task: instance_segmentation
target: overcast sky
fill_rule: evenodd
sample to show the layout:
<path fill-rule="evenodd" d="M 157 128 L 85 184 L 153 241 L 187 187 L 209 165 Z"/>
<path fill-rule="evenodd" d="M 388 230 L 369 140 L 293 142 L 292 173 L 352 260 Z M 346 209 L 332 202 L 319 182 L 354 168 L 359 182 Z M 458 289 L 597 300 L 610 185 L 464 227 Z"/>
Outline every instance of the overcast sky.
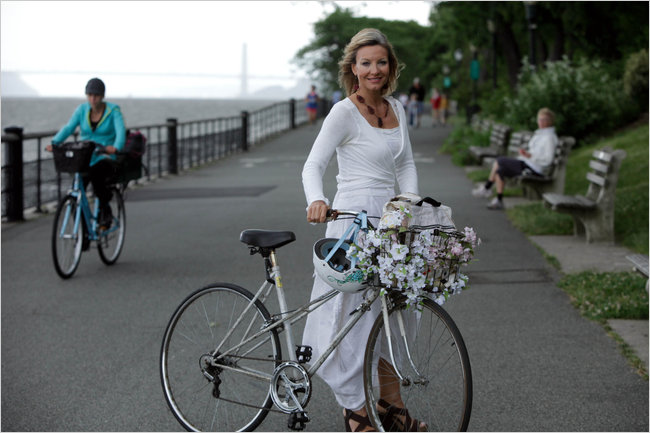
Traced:
<path fill-rule="evenodd" d="M 167 1 L 71 1 L 4 1 L 0 2 L 1 30 L 0 68 L 4 71 L 20 72 L 24 81 L 44 96 L 79 96 L 89 76 L 99 76 L 107 82 L 107 92 L 113 97 L 150 97 L 175 95 L 217 97 L 237 97 L 241 91 L 242 52 L 244 43 L 247 48 L 248 92 L 272 85 L 290 87 L 305 74 L 290 63 L 295 53 L 313 38 L 313 24 L 334 9 L 331 2 L 305 1 L 181 1 L 177 2 Z M 396 20 L 413 20 L 427 26 L 431 1 L 337 1 L 341 6 L 354 8 L 357 16 L 368 16 Z"/>

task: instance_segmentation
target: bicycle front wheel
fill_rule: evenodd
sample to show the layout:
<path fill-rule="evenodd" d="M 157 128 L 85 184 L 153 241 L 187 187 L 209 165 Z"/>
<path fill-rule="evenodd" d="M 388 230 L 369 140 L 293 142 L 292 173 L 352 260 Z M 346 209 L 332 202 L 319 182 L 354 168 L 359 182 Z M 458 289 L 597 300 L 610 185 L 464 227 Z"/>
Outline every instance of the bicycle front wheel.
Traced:
<path fill-rule="evenodd" d="M 262 329 L 270 319 L 268 311 L 259 300 L 251 304 L 253 296 L 250 292 L 238 286 L 226 283 L 219 283 L 196 291 L 183 301 L 171 318 L 164 335 L 161 352 L 161 379 L 166 400 L 174 415 L 184 428 L 190 431 L 252 431 L 265 419 L 272 404 L 269 392 L 271 377 L 281 358 L 281 348 L 276 330 L 272 330 L 234 350 L 231 349 Z"/>
<path fill-rule="evenodd" d="M 55 215 L 52 236 L 52 252 L 55 269 L 58 275 L 62 278 L 66 279 L 72 276 L 76 270 L 79 264 L 82 251 L 83 237 L 81 221 L 75 226 L 78 210 L 78 204 L 76 198 L 70 196 L 66 196 L 60 201 Z"/>
<path fill-rule="evenodd" d="M 420 307 L 407 307 L 404 302 L 398 302 L 390 308 L 388 321 L 393 356 L 389 347 L 383 315 L 378 317 L 371 331 L 366 349 L 364 364 L 364 383 L 368 413 L 377 430 L 394 431 L 406 417 L 398 416 L 382 419 L 381 414 L 386 412 L 386 402 L 400 408 L 406 408 L 411 418 L 426 423 L 428 431 L 466 431 L 470 419 L 472 399 L 472 384 L 471 369 L 468 354 L 460 332 L 448 313 L 436 303 L 424 298 Z M 395 371 L 401 375 L 401 381 Z"/>
<path fill-rule="evenodd" d="M 113 221 L 109 229 L 103 231 L 99 234 L 98 249 L 99 255 L 102 261 L 107 265 L 111 265 L 116 262 L 122 250 L 125 238 L 126 224 L 126 218 L 124 202 L 122 195 L 117 188 L 112 188 L 112 197 L 109 203 L 113 216 Z"/>

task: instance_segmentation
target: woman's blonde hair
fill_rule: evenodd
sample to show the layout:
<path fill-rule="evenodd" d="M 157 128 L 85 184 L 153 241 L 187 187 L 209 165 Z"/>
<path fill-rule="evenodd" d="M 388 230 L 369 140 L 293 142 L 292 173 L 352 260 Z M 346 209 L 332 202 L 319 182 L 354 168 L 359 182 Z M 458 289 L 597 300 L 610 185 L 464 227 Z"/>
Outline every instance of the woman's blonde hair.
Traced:
<path fill-rule="evenodd" d="M 352 71 L 352 65 L 356 63 L 356 56 L 359 49 L 366 46 L 380 45 L 386 49 L 388 54 L 389 72 L 387 83 L 383 90 L 382 95 L 389 94 L 395 90 L 399 75 L 404 66 L 400 64 L 395 54 L 392 46 L 385 35 L 379 30 L 372 28 L 367 28 L 358 32 L 345 47 L 343 57 L 339 62 L 339 69 L 338 80 L 341 87 L 345 89 L 347 97 L 355 92 L 355 84 L 357 84 L 357 78 Z"/>

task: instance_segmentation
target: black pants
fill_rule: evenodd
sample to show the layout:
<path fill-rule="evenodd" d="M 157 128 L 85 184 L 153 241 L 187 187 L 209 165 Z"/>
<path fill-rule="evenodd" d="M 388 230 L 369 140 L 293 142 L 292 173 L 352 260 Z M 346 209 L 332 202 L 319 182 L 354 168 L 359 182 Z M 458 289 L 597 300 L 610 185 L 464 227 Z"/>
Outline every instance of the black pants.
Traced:
<path fill-rule="evenodd" d="M 117 165 L 115 161 L 107 159 L 102 159 L 94 165 L 90 167 L 89 172 L 84 178 L 84 185 L 87 186 L 89 180 L 91 184 L 92 184 L 95 196 L 99 199 L 102 206 L 107 205 L 110 201 L 112 197 L 112 193 L 109 187 L 111 181 L 115 176 L 117 169 Z"/>
<path fill-rule="evenodd" d="M 498 168 L 496 173 L 502 178 L 500 179 L 510 178 L 518 176 L 522 174 L 524 170 L 529 169 L 532 173 L 540 175 L 523 161 L 515 158 L 507 157 L 498 157 L 497 160 Z"/>

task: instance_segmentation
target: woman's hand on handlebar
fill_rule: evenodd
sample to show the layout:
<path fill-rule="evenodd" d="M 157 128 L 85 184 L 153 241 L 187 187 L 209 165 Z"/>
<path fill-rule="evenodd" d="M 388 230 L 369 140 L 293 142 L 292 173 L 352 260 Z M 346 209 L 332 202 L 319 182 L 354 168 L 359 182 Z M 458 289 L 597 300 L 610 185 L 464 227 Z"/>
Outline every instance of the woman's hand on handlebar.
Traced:
<path fill-rule="evenodd" d="M 307 218 L 308 222 L 313 223 L 323 223 L 327 221 L 329 207 L 324 201 L 320 200 L 316 200 L 310 204 L 307 210 Z"/>
<path fill-rule="evenodd" d="M 53 149 L 53 145 L 52 144 L 48 144 L 47 146 L 46 144 L 45 150 L 49 152 L 52 152 Z"/>
<path fill-rule="evenodd" d="M 117 153 L 117 149 L 113 146 L 109 146 L 111 145 L 107 146 L 103 146 L 101 149 L 101 152 L 104 153 L 109 154 L 113 154 Z"/>

